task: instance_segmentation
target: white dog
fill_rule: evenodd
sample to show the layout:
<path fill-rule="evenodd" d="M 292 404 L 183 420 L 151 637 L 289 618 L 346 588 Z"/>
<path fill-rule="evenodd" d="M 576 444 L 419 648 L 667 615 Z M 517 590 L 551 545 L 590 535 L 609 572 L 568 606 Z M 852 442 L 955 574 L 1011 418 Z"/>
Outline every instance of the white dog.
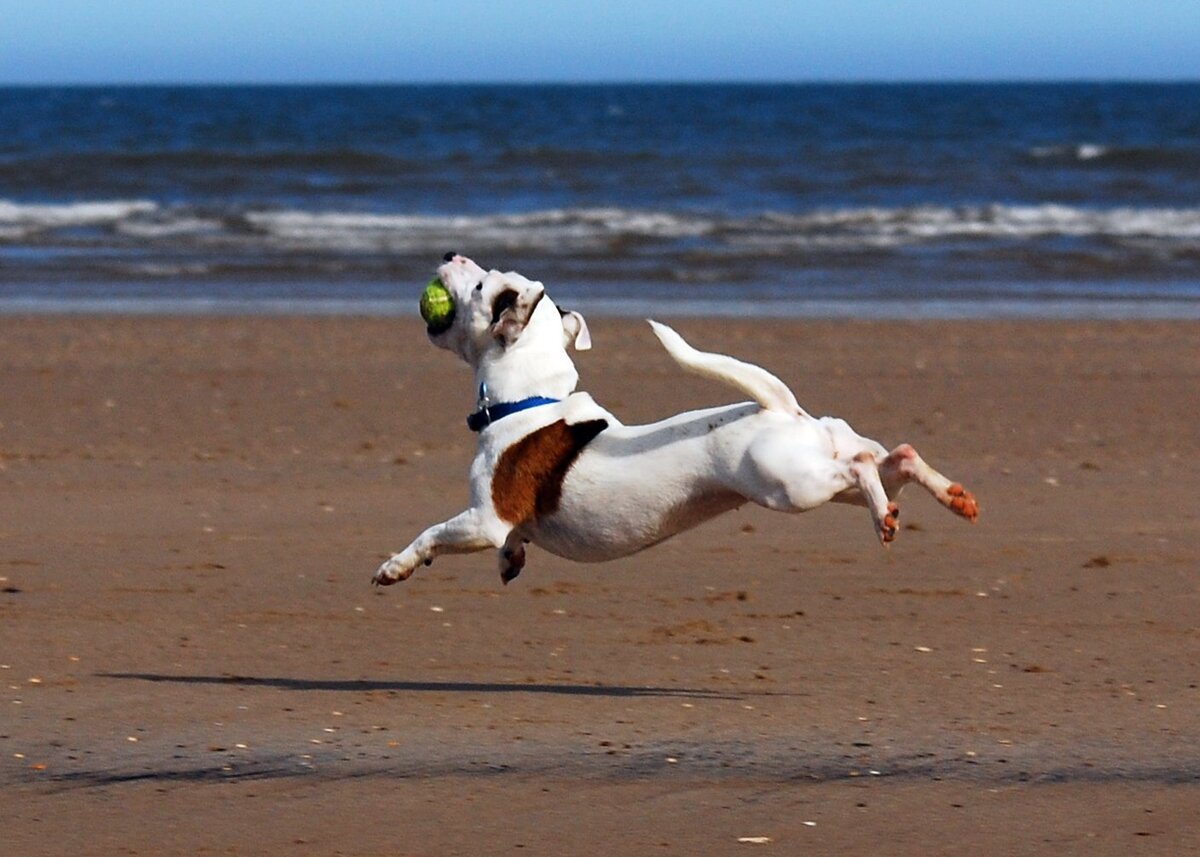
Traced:
<path fill-rule="evenodd" d="M 408 578 L 417 567 L 442 554 L 498 549 L 502 581 L 514 579 L 525 563 L 525 544 L 531 542 L 557 555 L 576 561 L 602 561 L 633 554 L 749 501 L 779 511 L 804 512 L 831 500 L 867 506 L 880 541 L 888 544 L 897 534 L 899 511 L 893 499 L 907 482 L 917 482 L 950 510 L 973 522 L 979 509 L 972 495 L 927 465 L 907 443 L 891 451 L 853 431 L 844 420 L 807 415 L 784 383 L 762 368 L 726 356 L 696 351 L 668 326 L 649 322 L 667 351 L 684 369 L 731 385 L 754 401 L 686 413 L 649 425 L 627 427 L 585 393 L 573 392 L 579 378 L 566 348 L 590 348 L 589 332 L 580 314 L 558 310 L 541 285 L 514 273 L 488 272 L 463 256 L 448 254 L 437 275 L 455 300 L 455 315 L 448 329 L 429 335 L 434 345 L 454 351 L 473 368 L 480 403 L 467 422 L 481 436 L 470 471 L 471 507 L 447 521 L 430 527 L 380 567 L 372 581 L 383 586 Z"/>

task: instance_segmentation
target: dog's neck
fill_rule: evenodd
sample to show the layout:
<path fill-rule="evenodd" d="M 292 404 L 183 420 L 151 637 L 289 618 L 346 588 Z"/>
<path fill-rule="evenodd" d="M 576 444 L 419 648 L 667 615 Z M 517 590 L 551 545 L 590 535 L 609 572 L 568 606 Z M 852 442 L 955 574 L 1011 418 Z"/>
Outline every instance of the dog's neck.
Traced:
<path fill-rule="evenodd" d="M 520 340 L 508 349 L 495 349 L 483 355 L 475 370 L 475 390 L 486 389 L 491 403 L 514 402 L 535 396 L 564 399 L 574 391 L 578 380 L 578 374 L 572 361 L 564 349 L 522 348 Z"/>

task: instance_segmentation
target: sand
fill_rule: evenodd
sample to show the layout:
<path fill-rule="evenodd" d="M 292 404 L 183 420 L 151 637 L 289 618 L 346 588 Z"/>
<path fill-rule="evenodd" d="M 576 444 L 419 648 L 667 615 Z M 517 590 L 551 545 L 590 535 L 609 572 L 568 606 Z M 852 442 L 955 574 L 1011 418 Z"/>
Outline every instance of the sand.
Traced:
<path fill-rule="evenodd" d="M 1056 322 L 899 323 L 686 321 L 677 325 L 693 342 L 760 362 L 786 379 L 810 412 L 835 414 L 888 445 L 906 440 L 981 499 L 982 521 L 971 527 L 913 490 L 902 497 L 904 529 L 889 550 L 877 544 L 865 511 L 832 505 L 797 517 L 744 508 L 638 556 L 604 565 L 574 565 L 534 549 L 522 577 L 502 587 L 492 554 L 444 558 L 399 586 L 375 591 L 368 582 L 378 563 L 424 527 L 462 508 L 473 438 L 462 422 L 473 401 L 467 369 L 426 342 L 417 319 L 120 317 L 0 317 L 0 824 L 7 854 L 489 855 L 494 854 L 1180 854 L 1200 851 L 1200 588 L 1195 400 L 1200 384 L 1200 324 Z M 732 399 L 727 389 L 679 373 L 640 322 L 591 318 L 595 350 L 579 357 L 583 388 L 629 423 Z"/>

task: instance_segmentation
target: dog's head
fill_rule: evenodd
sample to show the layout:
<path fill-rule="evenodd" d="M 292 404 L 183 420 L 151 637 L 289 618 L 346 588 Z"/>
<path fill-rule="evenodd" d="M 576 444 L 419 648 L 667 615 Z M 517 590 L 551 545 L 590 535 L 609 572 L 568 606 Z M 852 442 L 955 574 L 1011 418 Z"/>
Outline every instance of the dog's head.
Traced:
<path fill-rule="evenodd" d="M 445 262 L 438 270 L 438 278 L 453 298 L 455 309 L 453 321 L 445 331 L 428 333 L 433 344 L 459 354 L 469 365 L 476 366 L 484 354 L 498 350 L 502 352 L 519 348 L 546 348 L 586 350 L 590 347 L 590 335 L 585 321 L 579 313 L 561 311 L 546 295 L 543 285 L 514 272 L 486 271 L 467 257 L 448 253 Z"/>

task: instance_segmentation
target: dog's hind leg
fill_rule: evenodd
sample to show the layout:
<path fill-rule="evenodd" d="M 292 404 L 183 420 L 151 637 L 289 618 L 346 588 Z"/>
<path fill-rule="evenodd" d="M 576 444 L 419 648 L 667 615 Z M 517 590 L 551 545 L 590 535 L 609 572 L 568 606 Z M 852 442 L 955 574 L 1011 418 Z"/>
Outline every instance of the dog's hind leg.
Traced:
<path fill-rule="evenodd" d="M 899 508 L 896 503 L 890 501 L 881 479 L 879 469 L 873 455 L 868 452 L 862 452 L 854 458 L 849 467 L 858 491 L 869 509 L 879 539 L 885 545 L 893 541 L 898 531 Z"/>
<path fill-rule="evenodd" d="M 429 565 L 437 555 L 469 553 L 504 546 L 511 530 L 487 512 L 472 508 L 445 522 L 431 526 L 419 535 L 410 545 L 381 565 L 371 581 L 376 585 L 389 585 L 407 579 L 420 564 Z"/>
<path fill-rule="evenodd" d="M 869 450 L 863 450 L 849 460 L 810 455 L 795 456 L 785 460 L 774 437 L 766 436 L 763 441 L 752 446 L 750 458 L 756 465 L 756 489 L 747 491 L 745 481 L 741 489 L 746 497 L 769 508 L 789 512 L 803 512 L 829 501 L 867 507 L 877 535 L 885 545 L 894 539 L 898 530 L 899 508 L 890 499 L 882 483 L 875 454 Z"/>
<path fill-rule="evenodd" d="M 956 514 L 972 522 L 978 519 L 979 507 L 975 497 L 960 484 L 952 481 L 928 465 L 910 444 L 903 444 L 897 447 L 880 462 L 879 469 L 888 496 L 894 496 L 907 482 L 915 482 L 927 490 L 943 505 Z"/>

